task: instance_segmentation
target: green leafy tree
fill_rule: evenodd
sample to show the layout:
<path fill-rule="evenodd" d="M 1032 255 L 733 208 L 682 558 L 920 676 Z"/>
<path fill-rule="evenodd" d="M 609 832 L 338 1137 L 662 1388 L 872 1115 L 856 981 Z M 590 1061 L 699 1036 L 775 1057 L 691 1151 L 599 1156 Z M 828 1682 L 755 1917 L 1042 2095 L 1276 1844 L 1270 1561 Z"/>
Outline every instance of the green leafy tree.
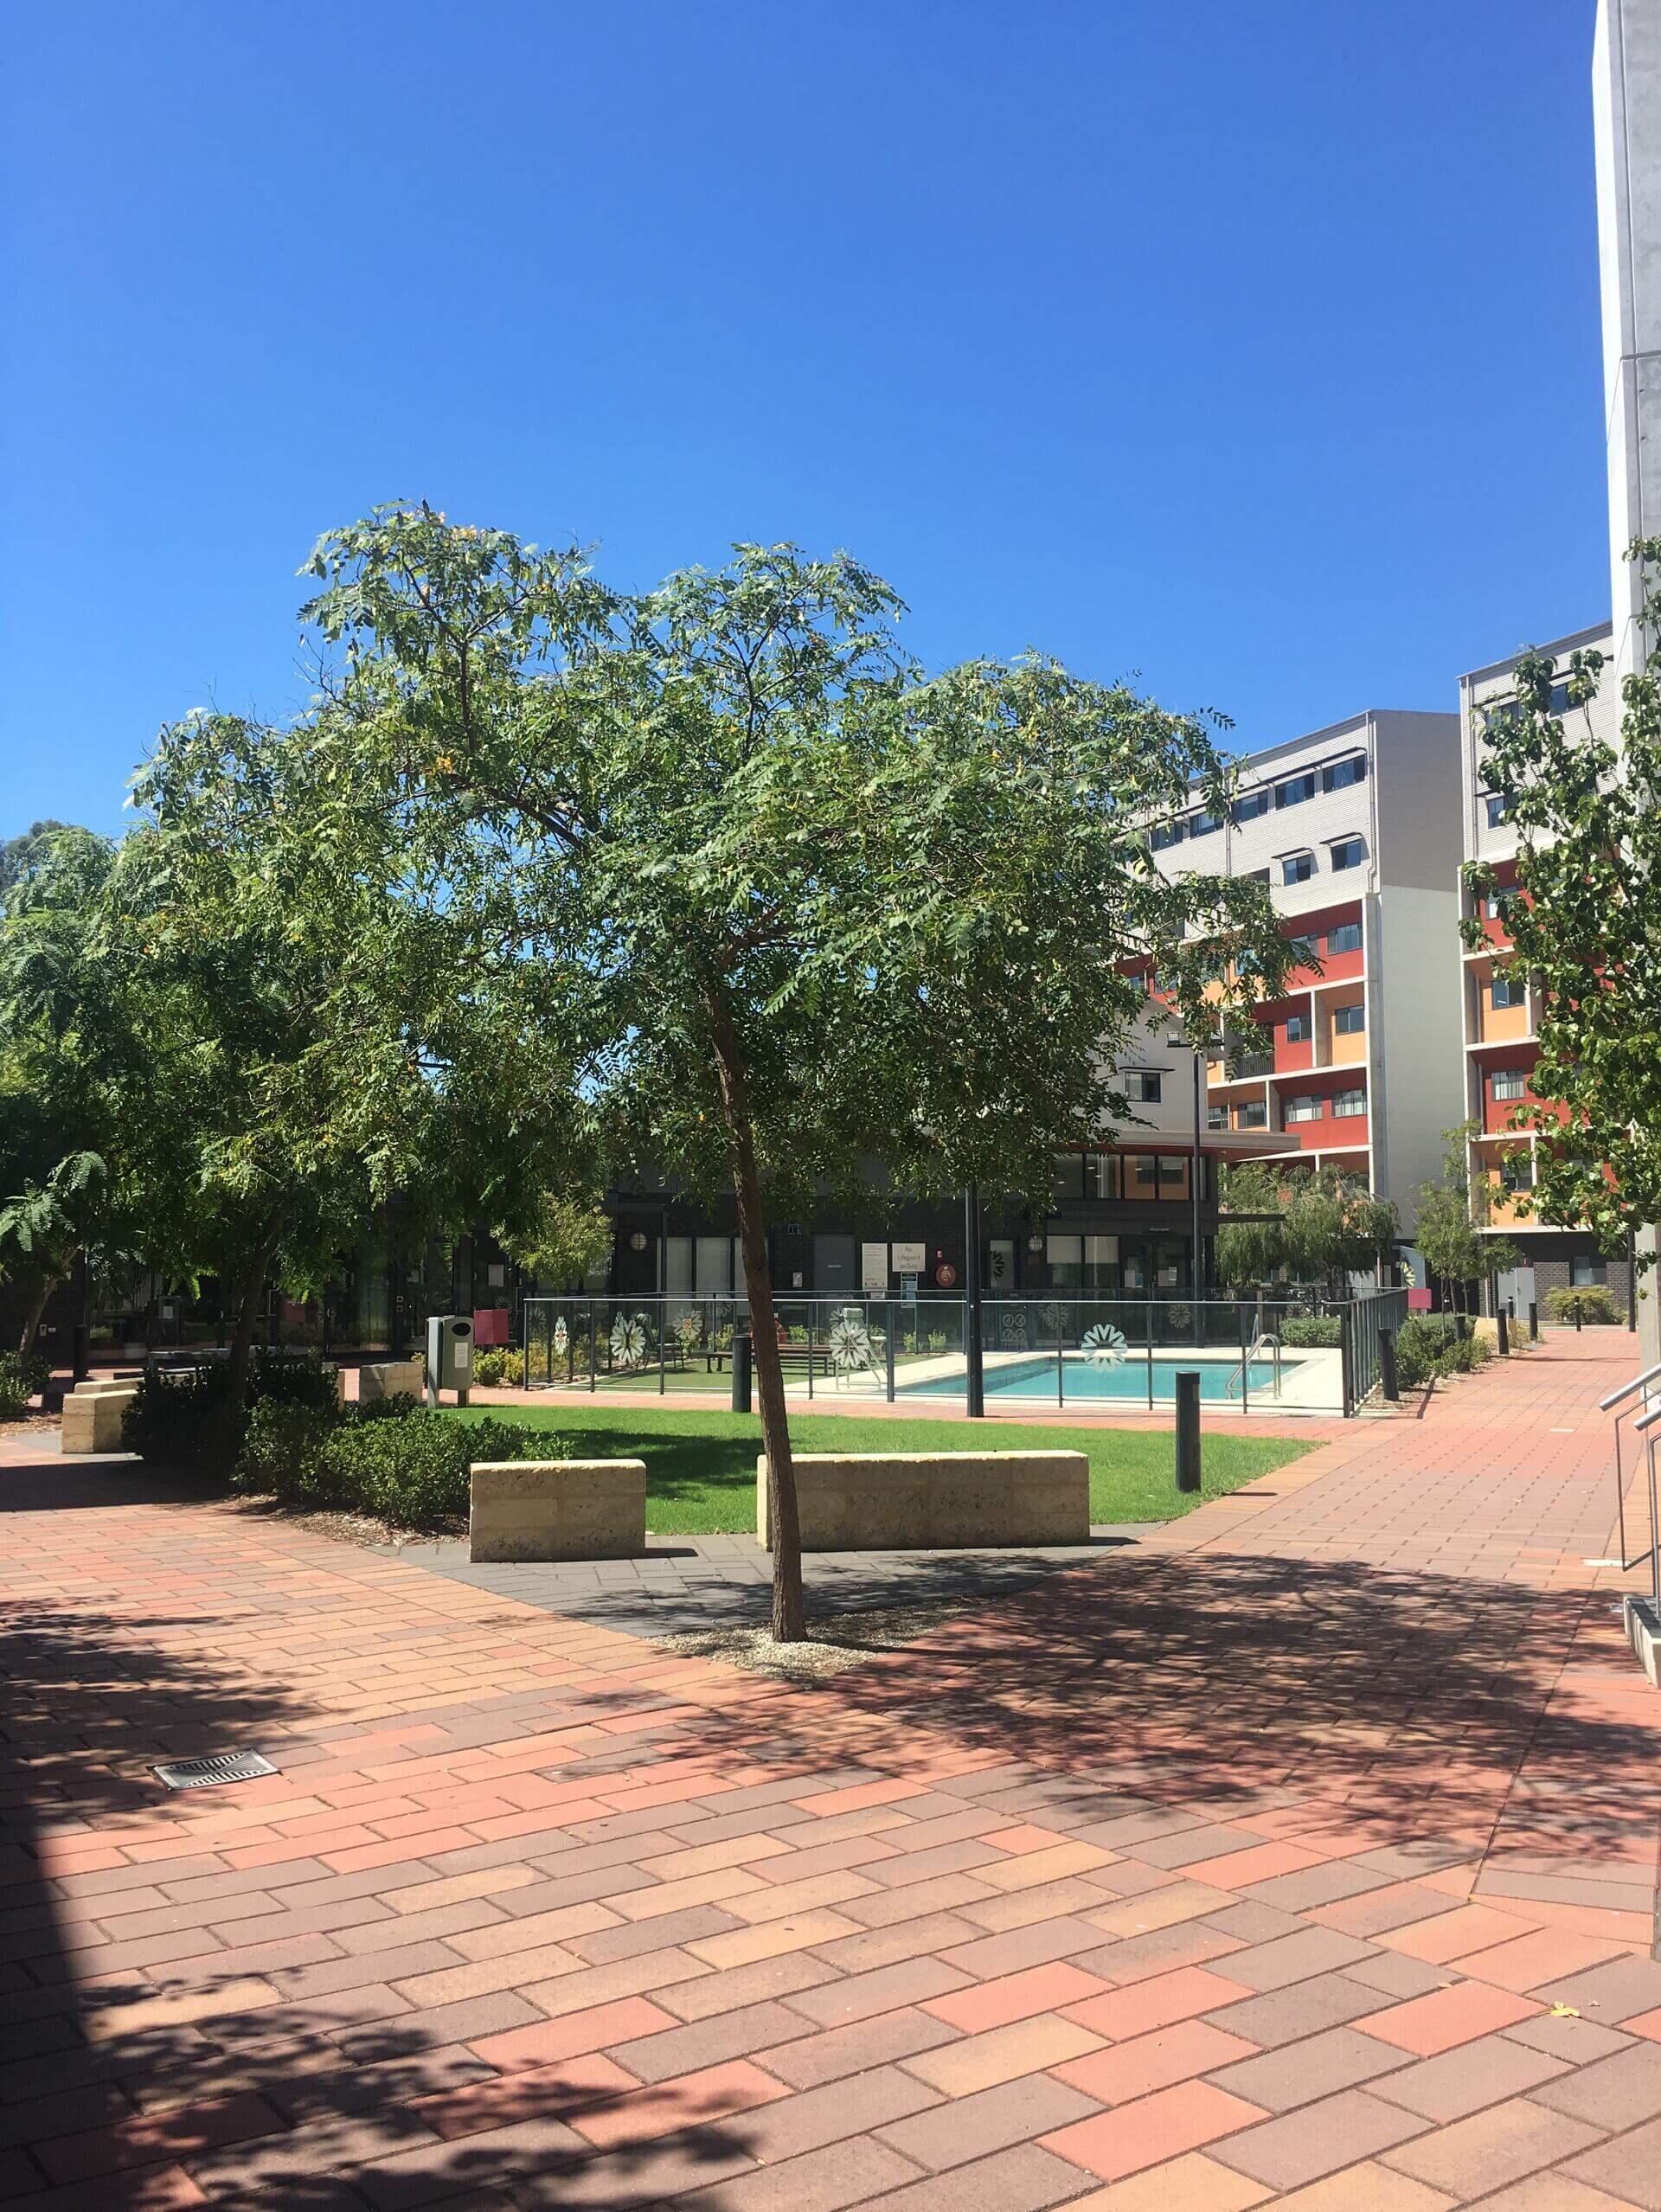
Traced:
<path fill-rule="evenodd" d="M 1349 1296 L 1351 1274 L 1381 1271 L 1390 1263 L 1401 1232 L 1395 1207 L 1331 1167 L 1316 1170 L 1279 1161 L 1240 1163 L 1226 1171 L 1222 1188 L 1222 1210 L 1216 1245 L 1219 1277 L 1234 1288 L 1251 1287 L 1284 1275 L 1299 1282 L 1323 1285 L 1332 1296 Z M 1228 1220 L 1229 1213 L 1257 1218 Z"/>
<path fill-rule="evenodd" d="M 1414 1241 L 1431 1270 L 1448 1286 L 1457 1308 L 1465 1310 L 1469 1285 L 1521 1266 L 1523 1256 L 1516 1244 L 1483 1233 L 1488 1217 L 1487 1185 L 1471 1182 L 1468 1165 L 1468 1143 L 1479 1125 L 1469 1121 L 1444 1132 L 1444 1173 L 1439 1181 L 1421 1185 L 1416 1195 Z"/>
<path fill-rule="evenodd" d="M 544 1190 L 535 1197 L 520 1217 L 497 1221 L 494 1233 L 510 1260 L 534 1279 L 564 1289 L 580 1286 L 589 1274 L 604 1266 L 612 1251 L 615 1228 L 596 1195 Z"/>
<path fill-rule="evenodd" d="M 71 826 L 48 817 L 34 822 L 26 831 L 0 843 L 0 908 L 3 908 L 27 873 L 44 858 L 54 837 Z"/>
<path fill-rule="evenodd" d="M 87 1243 L 97 1215 L 92 1195 L 105 1177 L 105 1163 L 96 1153 L 84 1151 L 68 1154 L 54 1167 L 42 1183 L 30 1183 L 0 1208 L 0 1254 L 10 1253 L 35 1278 L 35 1287 L 24 1316 L 18 1348 L 22 1357 L 31 1356 L 42 1315 L 54 1292 L 67 1280 L 75 1260 Z"/>
<path fill-rule="evenodd" d="M 1219 1280 L 1231 1289 L 1246 1290 L 1275 1279 L 1290 1263 L 1286 1232 L 1285 1171 L 1265 1162 L 1247 1161 L 1224 1166 L 1221 1176 L 1219 1219 L 1214 1254 Z"/>
<path fill-rule="evenodd" d="M 1619 744 L 1594 737 L 1587 709 L 1605 679 L 1602 655 L 1577 649 L 1560 669 L 1545 654 L 1526 654 L 1517 664 L 1514 700 L 1490 715 L 1482 734 L 1485 778 L 1518 832 L 1514 888 L 1490 864 L 1472 863 L 1465 871 L 1473 890 L 1499 895 L 1514 966 L 1533 980 L 1540 1053 L 1529 1079 L 1534 1099 L 1514 1110 L 1512 1126 L 1537 1131 L 1536 1184 L 1525 1204 L 1542 1221 L 1589 1228 L 1608 1253 L 1623 1249 L 1629 1232 L 1661 1219 L 1661 649 L 1624 682 Z M 1629 549 L 1645 577 L 1645 636 L 1661 638 L 1661 601 L 1654 585 L 1661 539 L 1642 539 Z M 1485 944 L 1480 919 L 1464 926 L 1472 950 Z"/>
<path fill-rule="evenodd" d="M 542 1034 L 559 1039 L 597 1153 L 656 1158 L 694 1193 L 734 1196 L 775 1529 L 773 1632 L 803 1633 L 798 1525 L 767 1247 L 772 1209 L 855 1185 L 874 1159 L 903 1188 L 1044 1189 L 1054 1150 L 1094 1137 L 1126 1109 L 1110 1068 L 1147 1001 L 1130 965 L 1158 956 L 1183 1015 L 1206 1029 L 1205 985 L 1227 971 L 1241 993 L 1279 979 L 1286 956 L 1260 889 L 1201 875 L 1165 883 L 1147 851 L 1146 823 L 1190 802 L 1196 782 L 1221 801 L 1225 769 L 1207 730 L 1121 688 L 1087 684 L 1051 662 L 973 663 L 925 682 L 894 646 L 895 593 L 847 556 L 815 561 L 790 547 L 741 547 L 723 572 L 688 571 L 641 599 L 605 590 L 574 553 L 541 554 L 503 532 L 458 527 L 426 507 L 384 510 L 321 541 L 311 567 L 324 588 L 305 612 L 335 651 L 307 742 L 330 788 L 317 815 L 276 824 L 348 875 L 371 869 L 418 914 L 471 931 L 468 970 L 535 1002 Z"/>

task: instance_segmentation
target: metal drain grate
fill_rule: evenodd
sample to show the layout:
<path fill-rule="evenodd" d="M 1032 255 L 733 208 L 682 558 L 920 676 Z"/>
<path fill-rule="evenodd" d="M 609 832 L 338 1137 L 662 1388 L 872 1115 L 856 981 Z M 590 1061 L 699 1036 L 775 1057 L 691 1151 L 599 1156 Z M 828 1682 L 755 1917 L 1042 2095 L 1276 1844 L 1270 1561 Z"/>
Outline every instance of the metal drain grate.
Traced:
<path fill-rule="evenodd" d="M 276 1774 L 279 1771 L 265 1756 L 253 1751 L 215 1754 L 155 1766 L 152 1770 L 169 1790 L 182 1791 L 241 1781 Z"/>

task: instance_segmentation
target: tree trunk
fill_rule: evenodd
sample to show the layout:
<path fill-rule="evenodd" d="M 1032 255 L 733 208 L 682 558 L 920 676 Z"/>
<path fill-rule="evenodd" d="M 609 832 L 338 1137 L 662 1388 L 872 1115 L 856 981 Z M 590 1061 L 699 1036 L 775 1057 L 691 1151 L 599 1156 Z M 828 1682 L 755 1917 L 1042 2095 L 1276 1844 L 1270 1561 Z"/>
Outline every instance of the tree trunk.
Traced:
<path fill-rule="evenodd" d="M 712 996 L 709 1003 L 712 1036 L 730 1144 L 733 1177 L 753 1345 L 754 1368 L 768 1472 L 768 1521 L 773 1548 L 772 1633 L 779 1643 L 802 1640 L 805 1633 L 799 1519 L 763 1209 L 745 1075 L 727 1008 Z"/>
<path fill-rule="evenodd" d="M 246 1401 L 253 1332 L 271 1256 L 279 1234 L 274 1222 L 263 1234 L 250 1260 L 248 1270 L 242 1284 L 235 1322 L 230 1338 L 228 1368 L 233 1403 L 240 1407 Z"/>
<path fill-rule="evenodd" d="M 33 1351 L 46 1306 L 54 1292 L 66 1279 L 66 1270 L 45 1273 L 37 1296 L 33 1299 L 26 1311 L 19 1342 L 19 1356 L 26 1361 Z"/>

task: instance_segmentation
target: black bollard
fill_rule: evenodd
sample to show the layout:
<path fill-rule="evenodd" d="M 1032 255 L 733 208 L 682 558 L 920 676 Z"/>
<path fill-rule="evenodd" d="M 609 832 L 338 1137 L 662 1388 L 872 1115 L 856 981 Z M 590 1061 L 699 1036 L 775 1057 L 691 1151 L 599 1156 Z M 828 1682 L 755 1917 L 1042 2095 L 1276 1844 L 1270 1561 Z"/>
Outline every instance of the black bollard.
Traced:
<path fill-rule="evenodd" d="M 1538 1342 L 1540 1334 L 1539 1323 L 1539 1310 L 1537 1302 L 1530 1301 L 1529 1307 L 1528 1318 L 1529 1334 L 1530 1342 Z"/>
<path fill-rule="evenodd" d="M 752 1409 L 752 1338 L 748 1333 L 734 1331 L 732 1343 L 732 1374 L 731 1411 L 747 1414 Z"/>
<path fill-rule="evenodd" d="M 1507 1311 L 1502 1306 L 1496 1315 L 1497 1327 L 1497 1350 L 1500 1356 L 1508 1356 L 1510 1352 L 1509 1324 Z"/>
<path fill-rule="evenodd" d="M 1200 1373 L 1196 1370 L 1182 1370 L 1176 1374 L 1176 1487 L 1179 1493 L 1198 1493 L 1202 1487 L 1202 1447 L 1200 1418 Z"/>
<path fill-rule="evenodd" d="M 1393 1329 L 1381 1328 L 1379 1334 L 1379 1353 L 1381 1383 L 1383 1398 L 1389 1403 L 1400 1403 L 1400 1392 L 1397 1363 L 1396 1333 Z"/>

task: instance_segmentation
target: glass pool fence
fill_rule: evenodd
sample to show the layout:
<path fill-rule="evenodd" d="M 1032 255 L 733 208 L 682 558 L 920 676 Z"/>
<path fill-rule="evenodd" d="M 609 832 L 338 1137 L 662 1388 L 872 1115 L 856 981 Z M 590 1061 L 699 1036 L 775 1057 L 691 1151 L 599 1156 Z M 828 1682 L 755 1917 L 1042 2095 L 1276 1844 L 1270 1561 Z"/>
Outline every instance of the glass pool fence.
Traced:
<path fill-rule="evenodd" d="M 1307 1294 L 1234 1299 L 1132 1298 L 1069 1294 L 983 1300 L 980 1332 L 984 1399 L 989 1412 L 1171 1406 L 1179 1372 L 1198 1371 L 1202 1401 L 1241 1411 L 1352 1414 L 1378 1384 L 1380 1330 L 1398 1329 L 1407 1315 L 1407 1293 L 1398 1290 L 1334 1300 Z M 749 1331 L 748 1304 L 741 1297 L 534 1297 L 524 1301 L 525 1388 L 534 1391 L 699 1393 L 714 1407 L 730 1401 L 734 1337 Z M 914 1298 L 780 1296 L 774 1305 L 786 1390 L 793 1400 L 948 1402 L 966 1398 L 968 1306 L 961 1296 L 920 1293 Z"/>

